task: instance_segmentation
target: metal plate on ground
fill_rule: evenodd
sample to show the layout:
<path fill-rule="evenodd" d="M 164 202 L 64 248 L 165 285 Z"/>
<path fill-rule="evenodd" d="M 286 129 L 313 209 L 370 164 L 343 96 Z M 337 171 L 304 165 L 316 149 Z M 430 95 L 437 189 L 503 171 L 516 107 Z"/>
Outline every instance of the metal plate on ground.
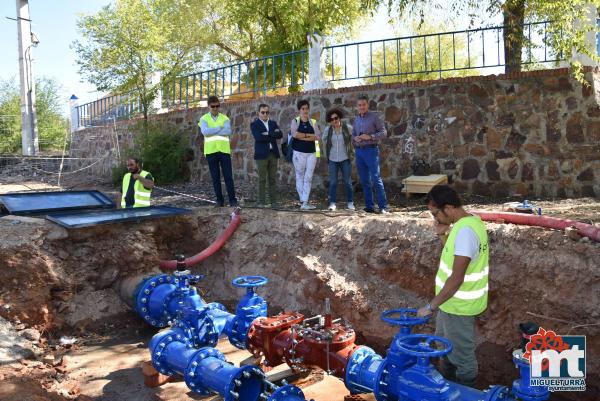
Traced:
<path fill-rule="evenodd" d="M 44 192 L 33 192 L 11 193 L 0 195 L 0 201 L 10 214 L 42 214 L 61 211 L 107 208 L 114 208 L 115 205 L 113 201 L 100 191 L 94 190 L 88 191 L 66 191 Z"/>
<path fill-rule="evenodd" d="M 112 223 L 136 221 L 185 214 L 190 213 L 192 210 L 167 206 L 152 206 L 148 207 L 104 210 L 74 212 L 55 213 L 46 216 L 47 219 L 67 228 L 79 228 Z"/>

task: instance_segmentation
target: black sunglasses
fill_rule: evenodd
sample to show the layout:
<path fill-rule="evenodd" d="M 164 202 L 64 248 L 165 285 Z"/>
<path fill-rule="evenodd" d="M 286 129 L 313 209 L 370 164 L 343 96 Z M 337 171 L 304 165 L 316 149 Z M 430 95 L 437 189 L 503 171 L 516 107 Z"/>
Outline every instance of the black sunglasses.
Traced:
<path fill-rule="evenodd" d="M 334 121 L 339 120 L 339 117 L 337 116 L 332 116 L 331 119 L 331 121 Z"/>
<path fill-rule="evenodd" d="M 210 108 L 220 108 L 220 104 L 215 104 L 217 105 L 210 105 Z"/>
<path fill-rule="evenodd" d="M 270 111 L 260 111 L 260 115 L 261 114 L 267 115 L 270 114 Z"/>

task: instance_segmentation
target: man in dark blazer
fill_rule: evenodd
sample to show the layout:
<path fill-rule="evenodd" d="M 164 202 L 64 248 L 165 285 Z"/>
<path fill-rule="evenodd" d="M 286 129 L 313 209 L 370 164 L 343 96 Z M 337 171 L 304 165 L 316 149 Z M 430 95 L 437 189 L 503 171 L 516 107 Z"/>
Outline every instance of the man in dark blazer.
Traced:
<path fill-rule="evenodd" d="M 277 162 L 280 156 L 277 143 L 277 139 L 282 139 L 282 132 L 275 121 L 269 119 L 270 110 L 268 104 L 259 104 L 258 117 L 250 125 L 252 134 L 255 140 L 255 150 L 254 159 L 256 162 L 259 178 L 259 185 L 258 204 L 264 206 L 266 203 L 266 185 L 268 181 L 270 202 L 272 207 L 277 207 Z"/>

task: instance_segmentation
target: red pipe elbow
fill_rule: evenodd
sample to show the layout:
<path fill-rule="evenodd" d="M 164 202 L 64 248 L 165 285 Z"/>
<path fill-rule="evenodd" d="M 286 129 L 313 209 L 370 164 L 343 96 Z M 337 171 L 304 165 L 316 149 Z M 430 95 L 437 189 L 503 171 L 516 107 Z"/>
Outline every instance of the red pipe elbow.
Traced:
<path fill-rule="evenodd" d="M 236 208 L 231 215 L 231 220 L 228 226 L 216 239 L 216 240 L 205 249 L 199 253 L 186 259 L 185 262 L 188 267 L 194 266 L 211 256 L 218 251 L 233 234 L 241 223 L 240 212 L 240 208 Z M 162 271 L 171 271 L 176 269 L 177 264 L 177 260 L 161 260 L 159 266 Z"/>

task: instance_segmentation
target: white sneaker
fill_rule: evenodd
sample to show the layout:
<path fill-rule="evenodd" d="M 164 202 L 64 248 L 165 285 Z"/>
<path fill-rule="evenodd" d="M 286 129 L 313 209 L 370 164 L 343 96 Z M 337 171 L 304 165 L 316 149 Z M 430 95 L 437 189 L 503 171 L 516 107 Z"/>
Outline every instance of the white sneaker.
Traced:
<path fill-rule="evenodd" d="M 333 211 L 335 211 L 337 208 L 335 203 L 330 203 L 328 209 L 328 210 Z"/>
<path fill-rule="evenodd" d="M 348 202 L 347 205 L 347 209 L 350 210 L 355 210 L 355 207 L 353 202 Z"/>
<path fill-rule="evenodd" d="M 302 210 L 311 210 L 316 209 L 316 207 L 308 204 L 307 202 L 303 202 L 300 208 Z"/>
<path fill-rule="evenodd" d="M 382 214 L 390 214 L 390 213 L 387 209 L 383 208 L 385 209 L 381 209 L 380 212 Z"/>

